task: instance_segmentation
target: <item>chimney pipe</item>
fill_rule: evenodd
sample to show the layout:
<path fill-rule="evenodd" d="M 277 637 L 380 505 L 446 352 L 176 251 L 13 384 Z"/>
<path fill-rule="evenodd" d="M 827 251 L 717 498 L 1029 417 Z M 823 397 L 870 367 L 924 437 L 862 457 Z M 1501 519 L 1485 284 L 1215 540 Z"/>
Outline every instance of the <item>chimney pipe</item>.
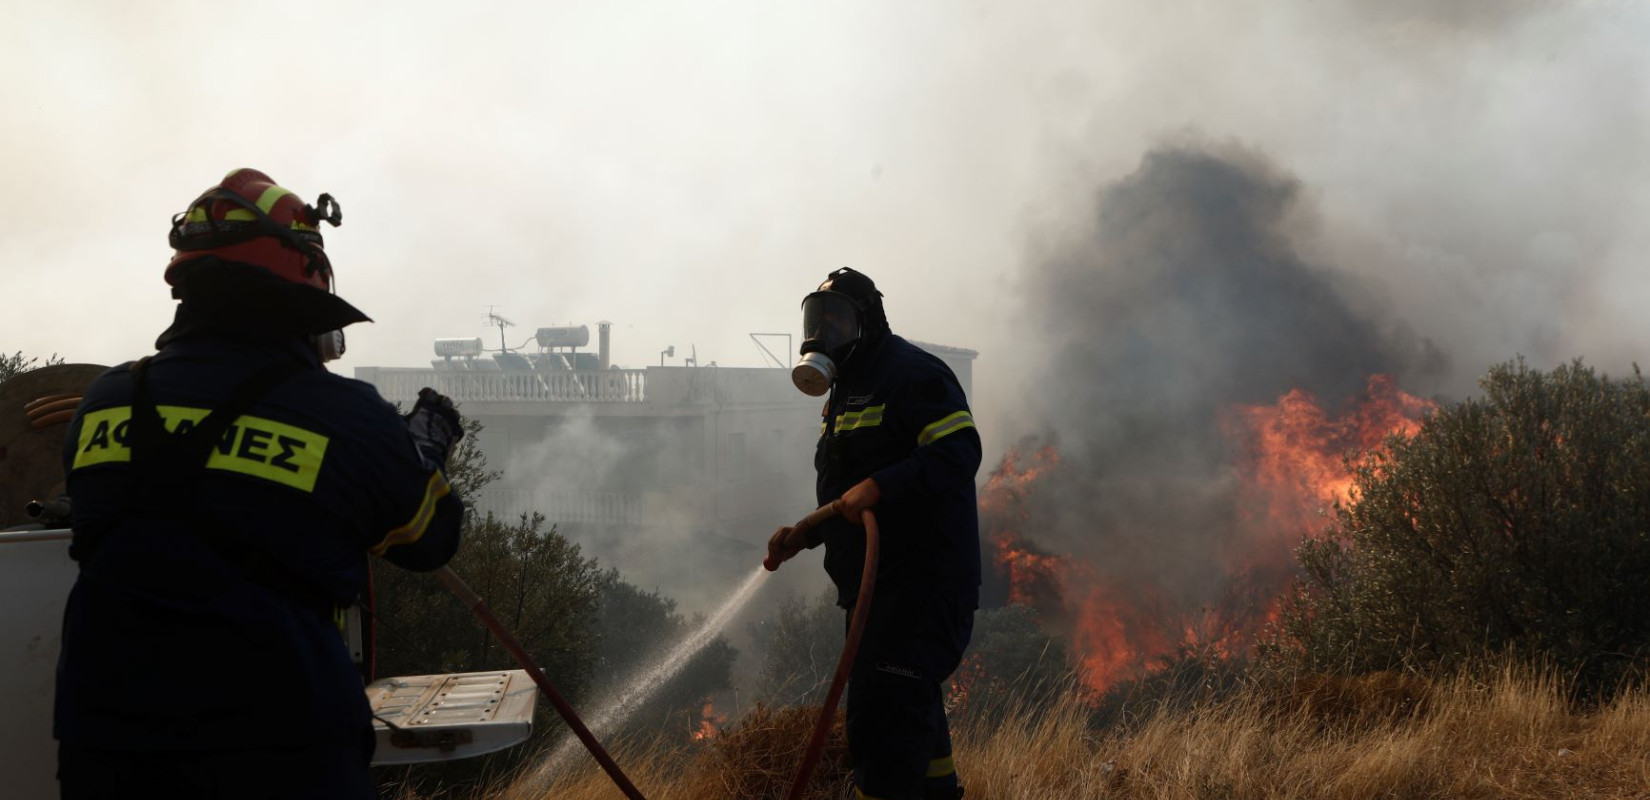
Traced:
<path fill-rule="evenodd" d="M 610 367 L 610 336 L 611 322 L 602 321 L 597 323 L 599 334 L 599 369 L 606 372 Z"/>

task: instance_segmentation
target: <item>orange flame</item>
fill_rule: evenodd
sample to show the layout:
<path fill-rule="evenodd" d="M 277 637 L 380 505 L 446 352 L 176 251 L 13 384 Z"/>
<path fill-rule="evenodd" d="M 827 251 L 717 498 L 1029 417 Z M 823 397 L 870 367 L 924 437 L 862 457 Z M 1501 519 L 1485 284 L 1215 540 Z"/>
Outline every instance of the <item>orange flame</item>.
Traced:
<path fill-rule="evenodd" d="M 707 742 L 713 739 L 718 735 L 720 726 L 726 723 L 728 715 L 717 712 L 712 701 L 707 699 L 703 705 L 698 722 L 690 731 L 690 735 L 693 741 Z"/>
<path fill-rule="evenodd" d="M 1310 394 L 1298 389 L 1289 391 L 1273 406 L 1239 406 L 1233 412 L 1253 441 L 1250 469 L 1244 474 L 1247 489 L 1264 501 L 1265 511 L 1259 523 L 1260 533 L 1293 538 L 1302 531 L 1316 528 L 1316 521 L 1335 503 L 1349 500 L 1354 477 L 1342 461 L 1348 452 L 1377 450 L 1391 434 L 1410 438 L 1420 429 L 1420 418 L 1436 404 L 1401 391 L 1390 376 L 1374 375 L 1368 381 L 1365 397 L 1351 413 L 1339 419 L 1331 419 Z"/>
<path fill-rule="evenodd" d="M 1241 477 L 1237 500 L 1241 511 L 1221 552 L 1209 554 L 1211 570 L 1225 577 L 1220 603 L 1204 608 L 1179 608 L 1149 575 L 1108 576 L 1073 554 L 1049 553 L 1032 544 L 1025 530 L 1037 502 L 1059 502 L 1039 497 L 1040 478 L 1060 467 L 1061 459 L 1051 444 L 1026 457 L 1011 450 L 980 491 L 980 508 L 998 575 L 1007 581 L 1007 602 L 1029 606 L 1067 637 L 1085 685 L 1097 693 L 1160 669 L 1165 660 L 1183 652 L 1224 660 L 1247 651 L 1267 624 L 1277 619 L 1283 594 L 1294 575 L 1293 547 L 1301 535 L 1321 525 L 1324 510 L 1349 497 L 1354 480 L 1343 459 L 1348 451 L 1379 449 L 1390 435 L 1413 436 L 1432 403 L 1400 391 L 1389 376 L 1371 376 L 1365 395 L 1348 414 L 1331 418 L 1306 391 L 1292 390 L 1271 405 L 1234 407 L 1226 420 L 1226 435 L 1244 446 L 1235 466 Z M 971 674 L 957 686 L 966 690 L 979 677 Z"/>

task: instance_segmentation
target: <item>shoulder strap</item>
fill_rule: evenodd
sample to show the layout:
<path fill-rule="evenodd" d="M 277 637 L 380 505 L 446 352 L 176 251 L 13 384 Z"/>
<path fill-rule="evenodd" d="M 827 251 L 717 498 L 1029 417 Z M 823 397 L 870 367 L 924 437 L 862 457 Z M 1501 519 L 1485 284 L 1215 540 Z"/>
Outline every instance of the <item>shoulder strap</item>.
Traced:
<path fill-rule="evenodd" d="M 181 501 L 192 494 L 192 486 L 203 470 L 213 447 L 218 445 L 231 424 L 264 395 L 299 371 L 300 367 L 292 362 L 277 362 L 265 366 L 239 385 L 201 421 L 182 433 L 167 432 L 147 386 L 147 368 L 151 359 L 147 357 L 134 364 L 132 412 L 129 433 L 133 470 L 140 492 L 137 505 L 147 507 L 167 503 L 167 487 L 182 493 L 170 499 Z"/>
<path fill-rule="evenodd" d="M 198 488 L 213 447 L 220 445 L 228 427 L 259 399 L 302 369 L 296 363 L 280 362 L 263 367 L 239 385 L 203 419 L 183 432 L 167 431 L 147 386 L 148 357 L 134 364 L 132 411 L 128 440 L 132 453 L 133 509 L 176 521 L 236 566 L 247 577 L 325 616 L 331 616 L 335 607 L 327 593 L 310 580 L 273 561 L 258 546 L 235 534 L 232 524 L 202 516 L 195 506 Z"/>

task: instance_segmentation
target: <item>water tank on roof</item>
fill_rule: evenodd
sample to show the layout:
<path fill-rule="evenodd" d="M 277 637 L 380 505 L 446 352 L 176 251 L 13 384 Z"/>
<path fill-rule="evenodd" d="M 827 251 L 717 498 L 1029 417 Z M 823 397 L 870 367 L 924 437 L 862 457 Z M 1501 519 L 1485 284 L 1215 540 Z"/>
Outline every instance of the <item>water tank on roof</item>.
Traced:
<path fill-rule="evenodd" d="M 544 327 L 537 329 L 536 336 L 536 341 L 541 348 L 571 347 L 581 347 L 589 344 L 589 328 L 585 325 L 578 326 Z"/>
<path fill-rule="evenodd" d="M 482 352 L 482 338 L 447 338 L 435 339 L 434 348 L 435 355 L 445 358 L 463 357 L 472 358 L 480 356 Z"/>

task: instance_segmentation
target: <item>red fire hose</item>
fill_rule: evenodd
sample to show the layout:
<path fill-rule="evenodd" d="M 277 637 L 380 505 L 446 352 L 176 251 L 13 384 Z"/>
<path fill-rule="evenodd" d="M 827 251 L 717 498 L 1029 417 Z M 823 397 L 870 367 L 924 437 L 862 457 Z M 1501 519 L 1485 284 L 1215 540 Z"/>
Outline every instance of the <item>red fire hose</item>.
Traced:
<path fill-rule="evenodd" d="M 479 596 L 466 583 L 446 566 L 435 571 L 436 577 L 464 603 L 493 634 L 535 682 L 576 735 L 629 800 L 646 800 L 629 780 L 584 724 L 573 709 L 520 645 L 490 611 Z"/>
<path fill-rule="evenodd" d="M 865 556 L 860 586 L 845 643 L 822 709 L 798 770 L 787 795 L 787 800 L 800 800 L 823 749 L 825 741 L 834 719 L 835 710 L 852 668 L 869 611 L 875 583 L 879 550 L 879 532 L 873 513 L 867 509 L 863 514 L 866 542 Z M 840 512 L 839 500 L 814 511 L 795 526 L 804 530 Z"/>

